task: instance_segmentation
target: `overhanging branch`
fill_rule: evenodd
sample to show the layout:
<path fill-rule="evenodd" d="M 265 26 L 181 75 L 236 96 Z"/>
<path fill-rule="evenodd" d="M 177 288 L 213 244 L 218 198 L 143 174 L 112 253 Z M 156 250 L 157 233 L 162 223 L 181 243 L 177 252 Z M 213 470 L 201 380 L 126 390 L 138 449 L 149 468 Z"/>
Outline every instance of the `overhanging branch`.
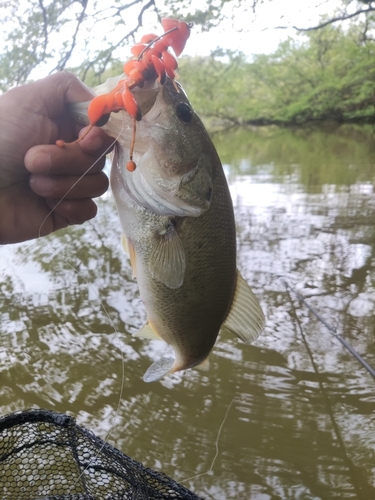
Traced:
<path fill-rule="evenodd" d="M 71 56 L 76 45 L 78 33 L 84 18 L 88 2 L 83 0 L 82 5 L 82 10 L 77 20 L 77 23 L 75 31 L 73 36 L 71 45 L 69 49 L 65 54 L 58 64 L 50 73 L 52 73 L 57 70 L 58 71 L 60 71 L 64 69 L 67 63 Z"/>
<path fill-rule="evenodd" d="M 300 28 L 296 26 L 278 26 L 273 29 L 288 29 L 292 28 L 298 31 L 306 31 L 304 32 L 310 31 L 317 30 L 325 27 L 336 22 L 348 20 L 360 15 L 361 14 L 367 14 L 375 11 L 375 7 L 370 7 L 366 9 L 362 9 L 358 10 L 353 13 L 349 14 L 343 14 L 332 18 L 315 26 L 306 28 Z"/>
<path fill-rule="evenodd" d="M 133 37 L 139 29 L 143 24 L 143 16 L 144 12 L 152 7 L 156 8 L 155 4 L 155 0 L 149 0 L 142 8 L 138 16 L 137 21 L 137 25 L 131 30 L 115 44 L 113 44 L 109 50 L 106 58 L 101 64 L 101 69 L 95 73 L 97 76 L 105 71 L 106 67 L 110 61 L 113 53 L 115 49 L 124 44 L 126 40 Z M 84 81 L 90 68 L 92 68 L 97 61 L 91 61 L 86 67 L 84 71 L 82 76 L 82 80 Z M 132 3 L 135 4 L 139 2 L 138 0 Z"/>

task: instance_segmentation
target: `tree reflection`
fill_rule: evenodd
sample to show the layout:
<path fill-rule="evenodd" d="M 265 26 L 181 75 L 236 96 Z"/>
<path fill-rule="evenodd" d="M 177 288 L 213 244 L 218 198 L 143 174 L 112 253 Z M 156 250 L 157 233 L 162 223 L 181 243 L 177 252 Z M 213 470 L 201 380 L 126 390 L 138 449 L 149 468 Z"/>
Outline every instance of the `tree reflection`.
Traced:
<path fill-rule="evenodd" d="M 238 265 L 265 307 L 267 319 L 266 333 L 252 346 L 246 346 L 226 334 L 221 336 L 212 356 L 210 373 L 202 374 L 191 370 L 149 386 L 141 381 L 142 374 L 163 347 L 156 343 L 132 338 L 128 333 L 137 330 L 146 318 L 129 264 L 120 244 L 120 228 L 112 200 L 101 201 L 98 218 L 83 227 L 70 228 L 45 239 L 0 249 L 0 327 L 0 410 L 2 414 L 34 405 L 74 414 L 79 422 L 105 438 L 111 429 L 110 441 L 127 454 L 176 478 L 205 498 L 287 499 L 330 498 L 368 499 L 375 497 L 373 473 L 375 408 L 372 379 L 300 302 L 289 296 L 280 278 L 285 277 L 310 303 L 370 364 L 375 365 L 374 321 L 375 299 L 374 258 L 375 236 L 375 196 L 373 192 L 374 150 L 370 129 L 340 127 L 335 130 L 305 130 L 237 131 L 215 139 L 223 161 L 230 165 L 230 186 L 235 205 L 239 250 Z"/>

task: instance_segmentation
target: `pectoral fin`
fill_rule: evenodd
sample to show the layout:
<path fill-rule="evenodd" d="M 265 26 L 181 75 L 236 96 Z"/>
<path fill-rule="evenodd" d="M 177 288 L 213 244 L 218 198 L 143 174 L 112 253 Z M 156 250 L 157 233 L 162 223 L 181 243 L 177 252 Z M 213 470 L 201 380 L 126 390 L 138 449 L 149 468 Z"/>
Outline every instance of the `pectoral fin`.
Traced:
<path fill-rule="evenodd" d="M 258 300 L 247 283 L 242 277 L 238 270 L 237 273 L 237 280 L 236 289 L 231 309 L 223 325 L 222 326 L 247 343 L 253 342 L 260 334 L 264 330 L 265 318 Z"/>
<path fill-rule="evenodd" d="M 172 222 L 164 229 L 155 235 L 154 245 L 150 257 L 149 268 L 153 277 L 157 280 L 163 283 L 168 287 L 172 289 L 179 288 L 183 283 L 186 266 L 185 252 L 180 238 Z"/>
<path fill-rule="evenodd" d="M 136 278 L 136 255 L 134 247 L 130 240 L 129 241 L 123 233 L 121 236 L 121 242 L 124 249 L 130 258 L 130 260 L 133 272 L 133 279 Z"/>
<path fill-rule="evenodd" d="M 151 365 L 144 374 L 143 379 L 147 383 L 156 381 L 172 372 L 173 367 L 175 359 L 171 358 L 162 358 Z"/>

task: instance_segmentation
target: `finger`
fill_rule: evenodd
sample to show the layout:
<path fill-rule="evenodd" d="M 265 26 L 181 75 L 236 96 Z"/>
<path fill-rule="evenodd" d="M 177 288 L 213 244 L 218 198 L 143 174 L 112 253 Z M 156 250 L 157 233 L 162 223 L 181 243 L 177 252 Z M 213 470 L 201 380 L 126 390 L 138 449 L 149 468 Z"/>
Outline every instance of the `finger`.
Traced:
<path fill-rule="evenodd" d="M 54 224 L 54 230 L 74 224 L 81 224 L 95 217 L 97 213 L 97 206 L 91 199 L 73 200 L 68 200 L 46 199 L 45 201 L 48 207 L 53 211 L 52 215 L 57 223 L 65 223 L 65 226 L 57 228 Z"/>
<path fill-rule="evenodd" d="M 92 99 L 94 95 L 91 90 L 74 75 L 68 72 L 59 72 L 42 79 L 34 84 L 37 85 L 36 90 L 40 95 L 43 95 L 43 103 L 47 115 L 52 118 L 58 117 L 65 110 L 65 106 L 70 103 L 80 102 L 84 102 Z"/>
<path fill-rule="evenodd" d="M 85 139 L 78 143 L 66 144 L 62 147 L 54 145 L 41 145 L 30 148 L 27 152 L 24 159 L 25 166 L 31 173 L 40 174 L 47 173 L 56 175 L 63 174 L 71 174 L 75 175 L 85 173 L 89 168 L 91 172 L 98 172 L 104 167 L 106 154 L 111 150 L 114 144 L 114 139 L 110 137 L 100 129 L 95 127 Z"/>
<path fill-rule="evenodd" d="M 107 154 L 112 150 L 116 142 L 114 138 L 107 135 L 101 128 L 97 127 L 93 127 L 87 135 L 88 126 L 80 130 L 79 137 L 84 137 L 78 143 L 84 152 L 94 155 L 97 155 L 105 152 Z"/>
<path fill-rule="evenodd" d="M 107 176 L 102 172 L 99 173 L 85 176 L 81 178 L 78 176 L 54 176 L 32 175 L 30 176 L 29 185 L 33 192 L 44 198 L 55 198 L 59 199 L 63 198 L 67 199 L 92 198 L 100 196 L 108 189 L 109 182 Z"/>

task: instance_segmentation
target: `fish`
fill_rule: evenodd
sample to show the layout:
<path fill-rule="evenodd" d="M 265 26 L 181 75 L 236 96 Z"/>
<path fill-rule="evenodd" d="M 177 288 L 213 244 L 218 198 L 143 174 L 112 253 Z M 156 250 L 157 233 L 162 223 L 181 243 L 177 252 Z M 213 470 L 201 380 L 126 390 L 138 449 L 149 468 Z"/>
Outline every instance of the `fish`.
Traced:
<path fill-rule="evenodd" d="M 137 167 L 133 172 L 124 168 L 128 160 L 134 122 L 125 111 L 113 112 L 102 129 L 117 140 L 111 168 L 110 182 L 123 232 L 122 244 L 130 259 L 133 273 L 139 288 L 140 297 L 147 314 L 147 323 L 133 336 L 146 339 L 161 339 L 173 348 L 174 357 L 166 356 L 156 361 L 148 368 L 143 377 L 144 382 L 153 382 L 173 373 L 197 367 L 207 371 L 209 364 L 208 359 L 221 330 L 227 329 L 247 344 L 253 342 L 264 329 L 265 317 L 257 298 L 236 267 L 236 230 L 233 206 L 226 178 L 218 155 L 210 137 L 180 84 L 168 78 L 162 85 L 157 81 L 149 82 L 142 88 L 132 89 L 143 118 L 137 122 L 137 132 L 132 153 Z M 97 94 L 104 93 L 117 84 L 117 80 L 111 80 L 93 90 Z"/>

